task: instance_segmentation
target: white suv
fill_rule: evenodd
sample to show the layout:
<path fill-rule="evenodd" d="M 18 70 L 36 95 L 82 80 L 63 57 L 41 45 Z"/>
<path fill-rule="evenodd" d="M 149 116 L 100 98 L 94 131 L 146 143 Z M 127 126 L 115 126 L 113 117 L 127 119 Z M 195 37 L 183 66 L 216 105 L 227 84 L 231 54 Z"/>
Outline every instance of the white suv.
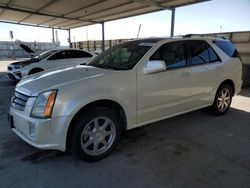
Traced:
<path fill-rule="evenodd" d="M 24 140 L 35 147 L 43 149 L 54 149 L 62 151 L 69 150 L 81 159 L 87 161 L 95 161 L 107 156 L 114 148 L 122 131 L 127 130 L 167 118 L 206 107 L 213 113 L 217 115 L 225 114 L 229 109 L 233 95 L 237 94 L 240 90 L 242 82 L 242 64 L 237 51 L 231 43 L 227 40 L 219 38 L 183 37 L 184 38 L 152 39 L 146 39 L 127 42 L 111 48 L 95 58 L 87 66 L 82 65 L 54 70 L 36 74 L 23 79 L 16 87 L 11 103 L 9 120 L 13 131 Z"/>

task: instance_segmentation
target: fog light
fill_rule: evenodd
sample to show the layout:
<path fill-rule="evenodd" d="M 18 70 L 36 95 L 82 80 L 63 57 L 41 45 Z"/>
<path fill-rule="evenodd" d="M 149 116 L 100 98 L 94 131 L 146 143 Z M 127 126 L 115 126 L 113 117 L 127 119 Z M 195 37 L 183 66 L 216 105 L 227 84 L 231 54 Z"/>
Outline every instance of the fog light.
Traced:
<path fill-rule="evenodd" d="M 29 136 L 34 137 L 35 135 L 35 124 L 33 122 L 29 122 Z"/>
<path fill-rule="evenodd" d="M 13 73 L 20 78 L 21 78 L 21 72 L 19 71 Z"/>

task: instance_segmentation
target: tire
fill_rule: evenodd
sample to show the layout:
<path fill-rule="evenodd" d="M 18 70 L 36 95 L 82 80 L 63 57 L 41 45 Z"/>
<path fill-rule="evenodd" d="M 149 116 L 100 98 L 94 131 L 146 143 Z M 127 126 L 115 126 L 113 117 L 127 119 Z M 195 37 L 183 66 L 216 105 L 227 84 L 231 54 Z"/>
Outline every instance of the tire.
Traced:
<path fill-rule="evenodd" d="M 98 107 L 86 112 L 79 115 L 76 119 L 73 124 L 73 130 L 71 138 L 71 144 L 70 148 L 73 155 L 84 161 L 91 162 L 97 161 L 105 157 L 111 153 L 114 149 L 120 136 L 121 130 L 121 125 L 118 117 L 115 112 L 111 109 L 102 107 Z"/>
<path fill-rule="evenodd" d="M 40 68 L 36 68 L 31 70 L 30 70 L 28 74 L 29 75 L 30 75 L 40 72 L 44 71 L 44 70 Z"/>
<path fill-rule="evenodd" d="M 233 92 L 233 91 L 231 86 L 227 84 L 222 84 L 218 89 L 212 106 L 209 108 L 209 112 L 213 114 L 218 116 L 223 115 L 229 111 L 232 100 Z"/>

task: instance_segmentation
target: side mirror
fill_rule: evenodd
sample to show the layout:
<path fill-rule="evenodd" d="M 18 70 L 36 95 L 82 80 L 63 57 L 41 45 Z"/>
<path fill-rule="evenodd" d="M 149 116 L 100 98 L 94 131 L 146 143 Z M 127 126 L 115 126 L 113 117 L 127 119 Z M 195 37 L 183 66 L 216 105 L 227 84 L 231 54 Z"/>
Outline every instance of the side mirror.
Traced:
<path fill-rule="evenodd" d="M 166 69 L 166 65 L 164 61 L 160 60 L 154 60 L 147 62 L 144 67 L 143 72 L 144 70 L 144 74 L 149 74 L 165 71 Z"/>

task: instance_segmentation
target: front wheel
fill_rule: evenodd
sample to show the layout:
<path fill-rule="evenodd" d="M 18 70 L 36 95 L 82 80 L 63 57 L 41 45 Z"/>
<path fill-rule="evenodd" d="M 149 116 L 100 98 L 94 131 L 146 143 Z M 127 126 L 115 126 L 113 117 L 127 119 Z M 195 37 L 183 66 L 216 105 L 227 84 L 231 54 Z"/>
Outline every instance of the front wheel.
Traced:
<path fill-rule="evenodd" d="M 229 109 L 231 104 L 233 94 L 231 85 L 226 84 L 222 84 L 224 85 L 220 86 L 216 94 L 213 105 L 210 108 L 210 112 L 216 115 L 222 115 L 226 113 Z"/>
<path fill-rule="evenodd" d="M 99 160 L 105 157 L 114 150 L 115 147 L 120 136 L 120 125 L 119 120 L 116 114 L 112 109 L 104 108 L 96 108 L 89 112 L 84 113 L 78 117 L 74 124 L 73 134 L 71 139 L 71 149 L 74 155 L 75 155 L 82 160 L 90 162 Z"/>

